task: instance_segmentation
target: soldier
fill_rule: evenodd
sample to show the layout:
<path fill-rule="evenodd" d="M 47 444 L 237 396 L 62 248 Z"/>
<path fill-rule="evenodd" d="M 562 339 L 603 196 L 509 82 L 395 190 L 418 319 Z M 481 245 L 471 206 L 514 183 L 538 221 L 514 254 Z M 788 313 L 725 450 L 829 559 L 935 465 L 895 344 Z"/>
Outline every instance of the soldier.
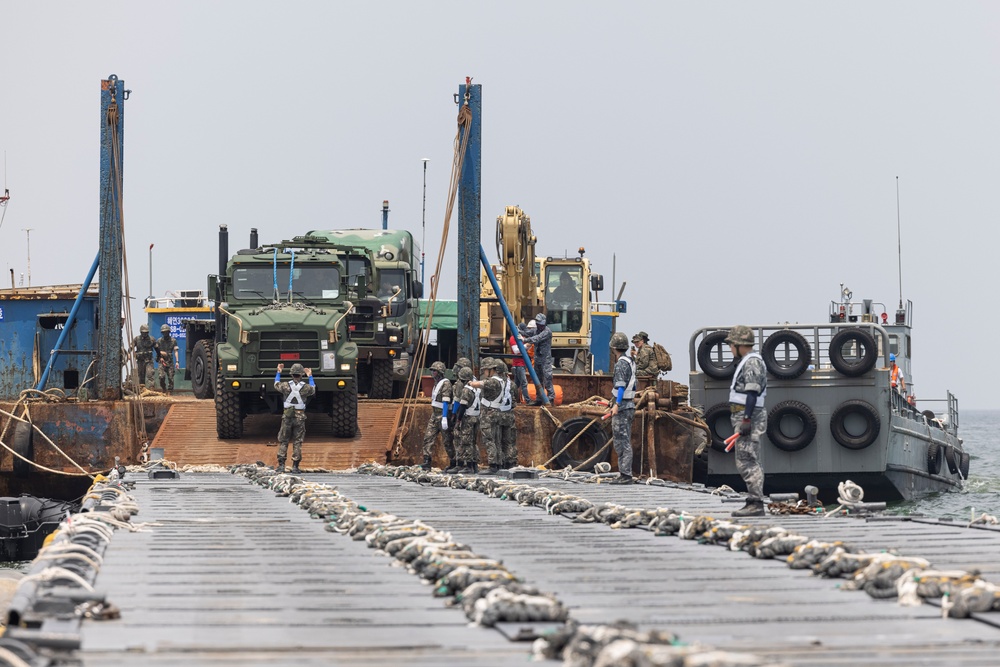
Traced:
<path fill-rule="evenodd" d="M 552 331 L 546 325 L 546 316 L 542 313 L 538 313 L 534 320 L 538 332 L 522 339 L 522 343 L 533 344 L 535 348 L 534 357 L 534 367 L 539 380 L 542 384 L 547 395 L 549 404 L 554 403 L 555 397 L 552 378 Z M 543 405 L 540 395 L 532 404 L 537 405 Z"/>
<path fill-rule="evenodd" d="M 135 356 L 136 366 L 138 373 L 139 386 L 145 385 L 148 389 L 152 389 L 154 385 L 155 373 L 153 362 L 153 353 L 156 342 L 149 334 L 149 328 L 146 324 L 140 325 L 140 335 L 135 337 L 132 342 L 132 350 Z"/>
<path fill-rule="evenodd" d="M 171 335 L 171 330 L 169 324 L 163 324 L 160 329 L 162 336 L 155 343 L 159 366 L 158 381 L 162 391 L 171 394 L 174 388 L 174 379 L 175 371 L 179 363 L 179 354 L 177 342 Z"/>
<path fill-rule="evenodd" d="M 457 463 L 453 443 L 453 434 L 449 430 L 448 418 L 453 395 L 451 382 L 445 377 L 446 368 L 443 362 L 437 360 L 431 364 L 430 368 L 434 385 L 431 396 L 432 406 L 432 413 L 425 428 L 423 443 L 423 459 L 422 469 L 431 470 L 433 444 L 440 432 L 444 448 L 450 460 L 450 467 L 445 471 L 457 469 Z"/>
<path fill-rule="evenodd" d="M 735 444 L 736 467 L 747 487 L 747 500 L 744 507 L 731 513 L 735 517 L 756 517 L 765 515 L 763 495 L 764 472 L 760 464 L 760 439 L 767 427 L 767 414 L 764 408 L 766 393 L 766 367 L 760 354 L 754 351 L 754 334 L 748 326 L 738 325 L 732 328 L 725 340 L 738 364 L 735 370 L 730 390 L 731 424 L 740 435 Z"/>
<path fill-rule="evenodd" d="M 616 332 L 611 336 L 610 347 L 615 357 L 613 380 L 613 392 L 611 409 L 614 448 L 618 457 L 619 477 L 610 481 L 612 483 L 629 484 L 633 482 L 632 471 L 632 460 L 633 456 L 631 439 L 635 410 L 634 398 L 636 387 L 636 364 L 629 355 L 629 342 L 624 332 Z"/>
<path fill-rule="evenodd" d="M 463 385 L 457 400 L 458 407 L 455 413 L 454 431 L 456 456 L 460 466 L 457 473 L 475 474 L 478 470 L 478 461 L 479 455 L 476 440 L 477 429 L 479 421 L 481 398 L 481 390 L 470 386 L 475 379 L 472 368 L 463 366 L 459 371 L 459 380 Z"/>
<path fill-rule="evenodd" d="M 632 336 L 632 342 L 636 348 L 634 355 L 634 360 L 636 368 L 636 375 L 640 378 L 653 378 L 657 377 L 659 370 L 653 349 L 648 340 L 648 333 L 641 331 Z"/>
<path fill-rule="evenodd" d="M 452 429 L 454 439 L 454 422 L 459 406 L 459 400 L 462 394 L 463 387 L 463 383 L 460 377 L 460 370 L 464 367 L 472 368 L 471 361 L 465 357 L 460 357 L 453 366 L 452 372 L 453 376 L 452 385 L 452 393 L 453 399 L 449 416 L 449 423 Z"/>
<path fill-rule="evenodd" d="M 284 365 L 279 362 L 274 384 L 275 389 L 282 394 L 284 407 L 280 431 L 278 436 L 279 444 L 277 455 L 277 472 L 284 472 L 289 439 L 293 442 L 292 463 L 291 473 L 297 474 L 301 472 L 299 466 L 302 456 L 301 448 L 305 433 L 306 416 L 305 411 L 307 399 L 315 394 L 315 382 L 312 376 L 311 368 L 304 369 L 300 363 L 293 364 L 290 370 L 292 377 L 292 381 L 282 382 L 281 375 Z M 303 371 L 308 378 L 308 385 L 301 380 Z"/>
<path fill-rule="evenodd" d="M 506 363 L 498 360 L 484 360 L 482 367 L 486 379 L 471 382 L 470 386 L 482 389 L 480 425 L 487 451 L 490 473 L 494 474 L 501 469 L 508 469 L 517 465 L 516 434 L 513 406 L 512 384 L 507 375 Z"/>

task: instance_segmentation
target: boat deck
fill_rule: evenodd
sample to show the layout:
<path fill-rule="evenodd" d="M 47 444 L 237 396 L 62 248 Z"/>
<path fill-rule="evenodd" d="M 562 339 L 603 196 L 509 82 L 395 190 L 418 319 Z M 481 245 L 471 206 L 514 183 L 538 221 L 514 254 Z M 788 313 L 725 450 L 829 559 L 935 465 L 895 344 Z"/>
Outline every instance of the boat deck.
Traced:
<path fill-rule="evenodd" d="M 518 631 L 517 625 L 488 629 L 470 626 L 460 608 L 450 608 L 416 577 L 361 542 L 324 530 L 324 522 L 239 475 L 185 473 L 179 480 L 138 480 L 134 493 L 142 511 L 133 521 L 156 521 L 150 532 L 115 533 L 95 584 L 121 611 L 121 620 L 83 622 L 81 659 L 87 665 L 153 665 L 356 664 L 361 665 L 524 664 L 528 659 L 531 643 L 506 639 Z M 682 641 L 747 652 L 788 665 L 993 665 L 1000 645 L 1000 614 L 981 614 L 975 619 L 943 619 L 937 606 L 905 607 L 837 587 L 845 580 L 821 578 L 774 560 L 757 560 L 743 553 L 637 529 L 613 530 L 602 524 L 580 524 L 539 509 L 465 490 L 426 486 L 398 479 L 345 473 L 307 475 L 308 479 L 336 485 L 342 493 L 365 506 L 424 521 L 451 534 L 483 557 L 498 559 L 528 583 L 555 594 L 581 623 L 608 623 L 623 619 L 676 633 Z M 847 541 L 870 552 L 886 548 L 929 559 L 938 568 L 978 569 L 989 581 L 1000 582 L 1000 532 L 932 521 L 876 520 L 792 515 L 750 520 L 756 523 L 777 524 L 814 538 Z M 547 479 L 530 481 L 596 501 L 613 501 L 637 507 L 668 507 L 722 517 L 738 506 L 706 493 L 672 487 L 593 485 Z"/>

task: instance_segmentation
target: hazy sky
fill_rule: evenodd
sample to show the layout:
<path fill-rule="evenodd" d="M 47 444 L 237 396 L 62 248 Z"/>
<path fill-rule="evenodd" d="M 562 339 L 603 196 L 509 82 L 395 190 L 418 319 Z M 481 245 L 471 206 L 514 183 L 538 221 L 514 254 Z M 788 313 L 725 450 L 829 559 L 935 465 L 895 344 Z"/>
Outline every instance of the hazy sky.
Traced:
<path fill-rule="evenodd" d="M 453 96 L 466 75 L 483 85 L 482 219 L 484 245 L 493 256 L 494 220 L 507 204 L 519 204 L 531 217 L 540 255 L 559 255 L 583 245 L 610 287 L 614 255 L 630 308 L 619 329 L 647 331 L 675 356 L 674 380 L 686 381 L 688 339 L 699 326 L 823 321 L 841 284 L 892 309 L 898 300 L 896 178 L 900 179 L 903 298 L 914 301 L 915 392 L 930 399 L 954 391 L 963 408 L 997 408 L 993 355 L 973 353 L 969 341 L 987 349 L 1000 328 L 994 293 L 1000 168 L 1000 4 L 992 2 L 451 2 L 0 2 L 0 141 L 11 198 L 0 233 L 1 284 L 28 270 L 25 228 L 29 228 L 33 285 L 81 282 L 98 249 L 100 80 L 114 72 L 133 92 L 125 107 L 125 216 L 131 295 L 140 301 L 149 291 L 149 243 L 154 243 L 152 293 L 205 288 L 205 276 L 217 268 L 217 227 L 229 224 L 232 249 L 243 245 L 253 225 L 266 243 L 320 227 L 379 227 L 382 199 L 391 201 L 390 224 L 421 235 L 422 158 L 429 158 L 425 245 L 429 275 L 440 243 L 456 118 Z M 439 297 L 455 298 L 454 223 Z"/>

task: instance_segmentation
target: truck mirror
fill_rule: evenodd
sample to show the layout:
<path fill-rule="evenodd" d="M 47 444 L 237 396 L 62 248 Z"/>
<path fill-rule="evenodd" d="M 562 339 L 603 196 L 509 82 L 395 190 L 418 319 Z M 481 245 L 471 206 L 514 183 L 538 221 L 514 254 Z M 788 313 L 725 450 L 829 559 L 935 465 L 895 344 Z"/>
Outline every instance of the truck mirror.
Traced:
<path fill-rule="evenodd" d="M 603 276 L 600 274 L 591 274 L 591 291 L 598 292 L 602 291 L 604 289 Z"/>
<path fill-rule="evenodd" d="M 423 297 L 423 289 L 421 281 L 413 281 L 413 298 L 419 299 Z"/>

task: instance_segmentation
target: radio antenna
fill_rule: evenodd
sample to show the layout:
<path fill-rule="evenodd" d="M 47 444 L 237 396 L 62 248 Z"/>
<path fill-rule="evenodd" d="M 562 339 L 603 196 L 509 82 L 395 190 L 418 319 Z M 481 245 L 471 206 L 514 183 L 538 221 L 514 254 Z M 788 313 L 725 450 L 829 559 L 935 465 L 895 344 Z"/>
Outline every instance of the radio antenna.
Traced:
<path fill-rule="evenodd" d="M 899 178 L 897 174 L 896 179 L 897 216 L 897 248 L 898 270 L 899 294 L 899 304 L 898 308 L 901 310 L 903 306 L 902 297 L 901 264 L 901 236 L 900 213 L 899 184 Z"/>

